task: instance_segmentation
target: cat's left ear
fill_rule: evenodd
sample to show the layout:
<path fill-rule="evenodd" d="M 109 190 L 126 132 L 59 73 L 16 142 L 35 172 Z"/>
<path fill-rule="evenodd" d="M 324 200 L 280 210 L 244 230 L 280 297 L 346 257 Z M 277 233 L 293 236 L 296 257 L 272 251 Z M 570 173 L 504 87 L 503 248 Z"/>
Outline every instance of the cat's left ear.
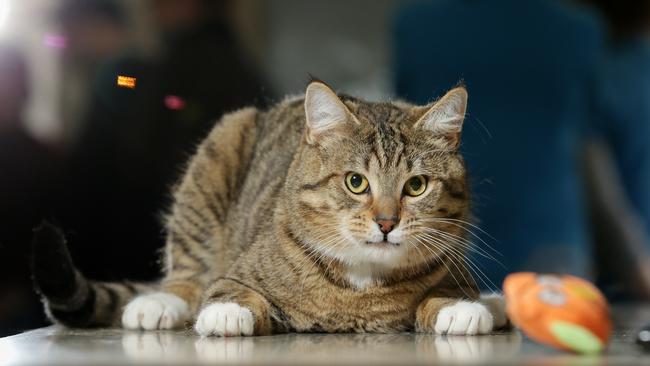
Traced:
<path fill-rule="evenodd" d="M 466 110 L 468 95 L 465 87 L 458 87 L 451 90 L 431 106 L 425 108 L 429 108 L 415 124 L 413 128 L 421 128 L 430 131 L 436 136 L 443 137 L 452 148 L 458 147 Z"/>
<path fill-rule="evenodd" d="M 325 84 L 319 81 L 313 81 L 308 85 L 305 96 L 306 132 L 306 136 L 308 144 L 313 144 L 323 140 L 325 138 L 341 134 L 345 132 L 348 123 L 357 121 L 344 103 L 339 98 L 333 90 Z"/>

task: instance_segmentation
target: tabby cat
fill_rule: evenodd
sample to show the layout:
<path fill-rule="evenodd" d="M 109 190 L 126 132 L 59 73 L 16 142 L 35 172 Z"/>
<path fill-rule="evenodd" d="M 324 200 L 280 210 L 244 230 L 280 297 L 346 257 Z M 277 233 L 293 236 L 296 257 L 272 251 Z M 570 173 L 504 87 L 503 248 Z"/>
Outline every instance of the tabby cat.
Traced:
<path fill-rule="evenodd" d="M 458 149 L 468 94 L 463 87 L 454 88 L 436 102 L 422 107 L 400 102 L 373 103 L 333 92 L 326 84 L 313 80 L 308 86 L 304 97 L 290 98 L 264 112 L 250 107 L 225 115 L 199 147 L 174 191 L 174 203 L 166 219 L 167 242 L 164 257 L 164 278 L 158 284 L 112 283 L 88 281 L 74 268 L 60 231 L 47 223 L 37 229 L 34 241 L 34 277 L 50 318 L 67 326 L 121 326 L 131 329 L 169 329 L 191 325 L 202 336 L 245 336 L 289 332 L 389 332 L 414 331 L 469 335 L 488 333 L 505 319 L 497 306 L 480 303 L 476 286 L 462 260 L 468 248 L 463 245 L 470 201 L 464 164 Z"/>

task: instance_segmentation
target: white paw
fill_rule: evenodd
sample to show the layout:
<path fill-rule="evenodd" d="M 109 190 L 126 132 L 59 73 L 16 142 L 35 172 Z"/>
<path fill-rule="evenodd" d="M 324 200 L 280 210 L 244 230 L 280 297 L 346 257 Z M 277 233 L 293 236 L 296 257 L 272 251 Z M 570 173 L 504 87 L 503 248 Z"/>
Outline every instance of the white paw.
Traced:
<path fill-rule="evenodd" d="M 475 302 L 459 301 L 457 304 L 442 308 L 438 314 L 434 328 L 435 333 L 439 334 L 460 335 L 468 335 L 485 334 L 491 332 L 493 327 L 493 316 L 484 305 Z"/>
<path fill-rule="evenodd" d="M 209 305 L 202 310 L 199 315 L 195 325 L 195 329 L 197 333 L 203 336 L 208 336 L 212 335 L 221 336 L 248 336 L 253 335 L 254 325 L 253 315 L 250 310 L 235 303 L 215 303 Z"/>
<path fill-rule="evenodd" d="M 150 294 L 139 296 L 132 300 L 125 308 L 122 317 L 122 324 L 124 328 L 131 329 L 142 329 L 146 330 L 163 329 L 171 329 L 181 327 L 191 316 L 188 305 L 184 300 L 177 296 L 169 293 L 158 292 Z"/>

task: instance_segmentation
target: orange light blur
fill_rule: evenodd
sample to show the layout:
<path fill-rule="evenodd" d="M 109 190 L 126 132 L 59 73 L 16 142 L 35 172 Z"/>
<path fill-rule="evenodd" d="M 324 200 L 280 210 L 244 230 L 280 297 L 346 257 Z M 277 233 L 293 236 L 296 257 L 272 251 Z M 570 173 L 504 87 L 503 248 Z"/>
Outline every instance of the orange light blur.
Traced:
<path fill-rule="evenodd" d="M 134 77 L 130 77 L 126 76 L 118 75 L 117 80 L 117 85 L 121 87 L 133 89 L 135 89 L 136 85 L 136 78 Z"/>

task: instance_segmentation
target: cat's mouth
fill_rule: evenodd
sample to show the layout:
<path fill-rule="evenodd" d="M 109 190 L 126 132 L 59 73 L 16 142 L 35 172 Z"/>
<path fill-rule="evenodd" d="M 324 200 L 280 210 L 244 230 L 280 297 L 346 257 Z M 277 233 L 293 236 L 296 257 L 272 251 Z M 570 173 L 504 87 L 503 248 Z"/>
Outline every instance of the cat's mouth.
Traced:
<path fill-rule="evenodd" d="M 390 246 L 395 247 L 400 246 L 400 241 L 398 240 L 392 240 L 390 239 L 390 235 L 386 234 L 383 234 L 383 237 L 381 236 L 373 238 L 375 240 L 366 240 L 366 244 L 372 246 L 379 247 L 383 247 Z"/>
<path fill-rule="evenodd" d="M 387 240 L 381 240 L 383 241 L 376 242 L 366 241 L 367 246 L 368 245 L 377 246 L 397 246 L 401 245 L 398 243 L 394 243 Z"/>

